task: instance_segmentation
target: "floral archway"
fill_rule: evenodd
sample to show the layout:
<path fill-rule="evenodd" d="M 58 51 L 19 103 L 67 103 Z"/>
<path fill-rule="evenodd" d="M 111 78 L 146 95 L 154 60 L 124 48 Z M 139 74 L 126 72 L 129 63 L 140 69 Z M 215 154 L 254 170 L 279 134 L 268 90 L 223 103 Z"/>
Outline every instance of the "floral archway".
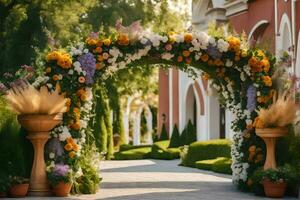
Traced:
<path fill-rule="evenodd" d="M 241 186 L 245 186 L 249 177 L 257 167 L 263 165 L 265 152 L 262 148 L 258 151 L 250 151 L 252 145 L 257 144 L 259 140 L 255 133 L 253 125 L 257 116 L 255 109 L 268 106 L 271 102 L 274 92 L 271 78 L 274 71 L 275 58 L 262 50 L 249 48 L 246 41 L 242 38 L 234 36 L 219 37 L 209 36 L 205 32 L 157 34 L 140 30 L 130 29 L 120 26 L 117 35 L 113 38 L 103 38 L 95 33 L 86 39 L 85 43 L 81 43 L 69 48 L 68 52 L 57 50 L 51 52 L 46 56 L 47 64 L 45 73 L 48 89 L 59 88 L 68 99 L 68 111 L 64 116 L 63 125 L 56 128 L 52 131 L 52 137 L 58 137 L 64 147 L 63 160 L 72 165 L 74 170 L 78 170 L 76 161 L 80 155 L 80 150 L 84 143 L 92 106 L 92 87 L 94 83 L 113 75 L 117 70 L 146 63 L 153 64 L 163 63 L 187 72 L 195 77 L 201 75 L 210 80 L 210 84 L 218 91 L 221 103 L 234 113 L 235 119 L 232 125 L 235 134 L 233 138 L 232 152 L 233 166 L 233 181 Z M 52 167 L 56 164 L 54 158 L 48 157 L 48 167 Z"/>

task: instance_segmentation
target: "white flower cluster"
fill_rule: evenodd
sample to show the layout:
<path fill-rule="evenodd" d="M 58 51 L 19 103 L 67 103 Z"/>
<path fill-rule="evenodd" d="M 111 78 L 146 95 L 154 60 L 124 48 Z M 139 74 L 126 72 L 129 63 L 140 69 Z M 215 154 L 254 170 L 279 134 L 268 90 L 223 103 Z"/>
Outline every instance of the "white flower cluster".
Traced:
<path fill-rule="evenodd" d="M 47 76 L 38 76 L 32 84 L 32 86 L 36 88 L 42 85 L 44 85 L 48 80 L 49 82 L 49 77 Z"/>

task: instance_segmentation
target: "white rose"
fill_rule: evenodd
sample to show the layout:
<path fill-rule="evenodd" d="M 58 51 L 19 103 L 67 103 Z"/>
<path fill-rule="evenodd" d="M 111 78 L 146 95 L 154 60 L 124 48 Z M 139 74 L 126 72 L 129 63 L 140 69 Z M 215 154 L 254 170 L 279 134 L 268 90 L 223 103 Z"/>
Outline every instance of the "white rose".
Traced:
<path fill-rule="evenodd" d="M 49 152 L 49 157 L 50 159 L 54 159 L 55 155 L 52 151 L 50 154 Z"/>

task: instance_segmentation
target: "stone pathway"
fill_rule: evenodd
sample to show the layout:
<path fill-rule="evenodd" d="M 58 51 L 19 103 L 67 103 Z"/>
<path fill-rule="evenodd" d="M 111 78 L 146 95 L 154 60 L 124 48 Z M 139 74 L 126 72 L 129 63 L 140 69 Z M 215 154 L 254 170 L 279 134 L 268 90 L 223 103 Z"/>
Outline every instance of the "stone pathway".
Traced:
<path fill-rule="evenodd" d="M 242 193 L 236 190 L 234 186 L 232 185 L 230 176 L 217 174 L 190 168 L 182 167 L 178 166 L 179 161 L 140 160 L 138 161 L 106 161 L 102 162 L 102 169 L 101 173 L 103 177 L 101 188 L 96 195 L 91 195 L 73 196 L 65 199 L 100 200 L 228 200 L 238 200 L 243 199 L 247 200 L 256 199 L 265 199 L 267 198 L 256 197 L 251 194 Z M 26 198 L 35 200 L 39 199 L 52 200 L 59 198 Z"/>

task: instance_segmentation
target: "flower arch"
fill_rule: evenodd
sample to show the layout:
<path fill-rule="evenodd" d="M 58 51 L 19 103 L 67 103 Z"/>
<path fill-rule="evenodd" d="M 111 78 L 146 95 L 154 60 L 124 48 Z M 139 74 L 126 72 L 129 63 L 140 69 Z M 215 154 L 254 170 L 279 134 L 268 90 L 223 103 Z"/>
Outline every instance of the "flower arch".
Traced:
<path fill-rule="evenodd" d="M 257 114 L 255 109 L 268 106 L 272 100 L 273 93 L 271 77 L 274 71 L 275 58 L 262 50 L 248 48 L 243 38 L 234 36 L 218 37 L 210 36 L 204 32 L 184 33 L 155 34 L 150 32 L 136 32 L 129 30 L 119 30 L 118 34 L 114 39 L 108 38 L 101 39 L 96 33 L 86 39 L 85 43 L 80 43 L 70 48 L 68 53 L 56 50 L 49 53 L 46 58 L 47 64 L 45 76 L 49 77 L 47 83 L 48 88 L 59 87 L 68 99 L 67 105 L 68 111 L 64 116 L 63 125 L 54 129 L 52 133 L 52 137 L 58 137 L 64 147 L 64 158 L 69 163 L 74 163 L 80 154 L 80 148 L 85 142 L 85 138 L 91 111 L 93 94 L 91 89 L 95 81 L 104 79 L 114 74 L 117 70 L 146 63 L 153 64 L 164 63 L 190 73 L 196 77 L 201 75 L 210 80 L 211 86 L 215 88 L 220 95 L 220 102 L 233 112 L 235 119 L 232 125 L 235 134 L 233 138 L 232 153 L 233 182 L 246 186 L 248 178 L 258 166 L 262 165 L 264 161 L 264 150 L 259 148 L 253 151 L 253 145 L 259 146 L 253 125 Z M 49 163 L 53 163 L 49 157 Z"/>

